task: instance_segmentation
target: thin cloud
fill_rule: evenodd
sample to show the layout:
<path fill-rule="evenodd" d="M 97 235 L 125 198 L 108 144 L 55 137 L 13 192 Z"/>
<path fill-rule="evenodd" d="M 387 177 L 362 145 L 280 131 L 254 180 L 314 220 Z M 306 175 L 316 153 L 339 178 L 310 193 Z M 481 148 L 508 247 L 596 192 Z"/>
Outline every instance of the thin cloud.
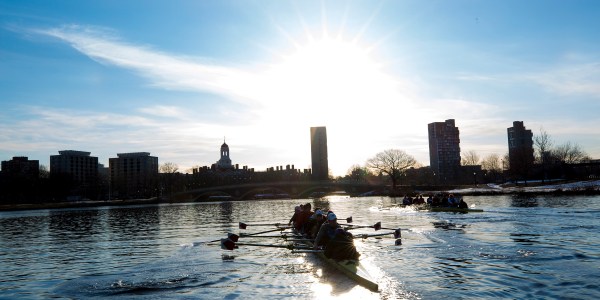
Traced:
<path fill-rule="evenodd" d="M 173 106 L 156 105 L 151 107 L 146 107 L 138 109 L 139 112 L 144 114 L 158 117 L 181 118 L 187 118 L 188 114 L 181 108 Z"/>
<path fill-rule="evenodd" d="M 564 95 L 584 95 L 591 96 L 595 98 L 600 98 L 600 63 L 596 62 L 565 66 L 526 76 L 527 79 L 540 85 L 550 91 Z"/>
<path fill-rule="evenodd" d="M 242 101 L 243 99 L 237 92 L 237 83 L 246 81 L 251 75 L 238 69 L 201 63 L 188 58 L 176 57 L 154 50 L 149 47 L 125 43 L 114 36 L 110 30 L 74 25 L 57 28 L 32 30 L 36 33 L 60 39 L 68 43 L 75 49 L 100 63 L 112 65 L 131 70 L 151 80 L 153 85 L 167 89 L 172 89 L 198 91 L 208 91 L 216 94 L 233 96 L 232 100 Z"/>
<path fill-rule="evenodd" d="M 168 161 L 177 163 L 182 171 L 186 171 L 193 166 L 209 165 L 218 159 L 218 147 L 221 142 L 219 137 L 215 137 L 214 133 L 244 131 L 239 128 L 230 128 L 226 125 L 211 124 L 196 120 L 182 112 L 183 108 L 153 106 L 139 109 L 138 114 L 124 114 L 50 108 L 37 106 L 14 109 L 20 118 L 9 118 L 0 120 L 0 150 L 7 155 L 24 155 L 40 160 L 41 164 L 47 165 L 49 156 L 65 149 L 89 151 L 98 158 L 100 163 L 107 164 L 110 157 L 115 157 L 117 153 L 145 151 L 159 157 L 160 163 Z M 237 159 L 242 163 L 246 163 L 247 159 L 242 159 L 236 149 Z M 160 117 L 146 113 L 158 111 L 162 112 Z"/>

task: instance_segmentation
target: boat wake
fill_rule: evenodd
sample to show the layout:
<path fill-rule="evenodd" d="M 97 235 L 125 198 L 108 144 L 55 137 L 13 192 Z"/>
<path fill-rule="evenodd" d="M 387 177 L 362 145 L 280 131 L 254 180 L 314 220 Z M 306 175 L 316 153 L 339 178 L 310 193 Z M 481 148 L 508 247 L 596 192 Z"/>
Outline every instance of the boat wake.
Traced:
<path fill-rule="evenodd" d="M 215 297 L 215 289 L 231 287 L 248 276 L 235 271 L 242 264 L 248 264 L 247 268 L 256 268 L 252 262 L 242 261 L 231 264 L 229 259 L 225 259 L 220 252 L 212 249 L 190 245 L 186 245 L 171 257 L 150 262 L 143 262 L 124 271 L 110 274 L 98 274 L 88 275 L 67 281 L 58 286 L 54 291 L 59 297 L 74 298 L 109 297 L 114 298 L 131 298 L 131 296 L 153 298 L 172 298 L 176 295 L 206 298 Z"/>

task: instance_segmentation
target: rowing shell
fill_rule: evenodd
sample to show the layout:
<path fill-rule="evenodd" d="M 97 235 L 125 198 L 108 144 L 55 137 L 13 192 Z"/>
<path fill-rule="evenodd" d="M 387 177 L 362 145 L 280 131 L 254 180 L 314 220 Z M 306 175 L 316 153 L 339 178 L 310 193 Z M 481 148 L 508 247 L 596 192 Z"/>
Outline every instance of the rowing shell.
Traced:
<path fill-rule="evenodd" d="M 462 213 L 477 212 L 483 212 L 483 210 L 481 209 L 460 208 L 455 207 L 428 207 L 421 210 L 425 210 L 433 212 L 458 212 Z"/>
<path fill-rule="evenodd" d="M 361 264 L 360 260 L 344 260 L 338 261 L 333 259 L 327 258 L 323 252 L 316 252 L 317 255 L 325 262 L 332 267 L 343 273 L 345 275 L 356 282 L 360 285 L 373 291 L 378 291 L 378 284 L 374 280 L 365 267 Z M 314 246 L 312 242 L 305 240 L 304 239 L 301 243 L 312 248 Z M 301 239 L 302 236 L 294 230 L 294 234 Z"/>

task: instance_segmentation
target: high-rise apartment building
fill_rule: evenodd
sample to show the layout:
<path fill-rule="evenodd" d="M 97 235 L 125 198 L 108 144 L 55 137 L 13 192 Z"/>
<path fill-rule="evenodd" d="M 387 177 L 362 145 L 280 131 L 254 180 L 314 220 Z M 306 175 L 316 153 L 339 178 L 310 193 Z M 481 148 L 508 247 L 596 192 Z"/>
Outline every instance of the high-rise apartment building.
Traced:
<path fill-rule="evenodd" d="M 461 159 L 460 154 L 460 146 L 459 129 L 455 125 L 455 119 L 449 119 L 444 122 L 436 122 L 428 124 L 429 147 L 430 159 L 430 165 L 434 174 L 434 181 L 441 183 L 447 183 L 459 181 Z"/>
<path fill-rule="evenodd" d="M 29 160 L 28 157 L 13 157 L 12 160 L 6 161 L 1 161 L 1 173 L 5 176 L 14 178 L 33 179 L 37 179 L 39 176 L 39 160 Z"/>
<path fill-rule="evenodd" d="M 522 121 L 513 121 L 513 127 L 507 128 L 509 153 L 509 164 L 511 171 L 522 173 L 532 166 L 534 161 L 533 135 L 532 131 L 526 129 Z"/>
<path fill-rule="evenodd" d="M 311 147 L 312 173 L 313 180 L 328 180 L 328 163 L 327 140 L 326 127 L 310 127 Z"/>
<path fill-rule="evenodd" d="M 90 156 L 90 152 L 70 150 L 59 151 L 59 155 L 50 155 L 50 176 L 60 177 L 62 176 L 66 176 L 72 179 L 80 186 L 85 186 L 94 185 L 97 183 L 98 173 L 98 157 Z"/>
<path fill-rule="evenodd" d="M 118 153 L 116 158 L 109 158 L 109 169 L 111 188 L 111 197 L 124 199 L 129 198 L 134 198 L 138 199 L 145 198 L 150 198 L 159 194 L 158 185 L 158 158 L 150 155 L 148 152 L 137 152 L 133 153 Z"/>

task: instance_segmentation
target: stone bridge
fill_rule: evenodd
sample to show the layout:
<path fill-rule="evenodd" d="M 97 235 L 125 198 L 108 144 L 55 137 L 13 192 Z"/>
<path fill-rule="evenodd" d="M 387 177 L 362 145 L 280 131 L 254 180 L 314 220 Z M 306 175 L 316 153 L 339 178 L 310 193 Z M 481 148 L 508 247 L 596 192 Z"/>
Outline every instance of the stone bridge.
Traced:
<path fill-rule="evenodd" d="M 383 184 L 376 184 L 365 182 L 358 182 L 346 181 L 342 182 L 326 181 L 292 181 L 284 182 L 269 182 L 229 185 L 196 189 L 178 193 L 171 196 L 171 200 L 184 201 L 215 201 L 227 199 L 232 200 L 242 200 L 280 198 L 306 198 L 336 193 L 343 193 L 354 196 L 374 191 L 382 190 L 387 187 Z"/>

